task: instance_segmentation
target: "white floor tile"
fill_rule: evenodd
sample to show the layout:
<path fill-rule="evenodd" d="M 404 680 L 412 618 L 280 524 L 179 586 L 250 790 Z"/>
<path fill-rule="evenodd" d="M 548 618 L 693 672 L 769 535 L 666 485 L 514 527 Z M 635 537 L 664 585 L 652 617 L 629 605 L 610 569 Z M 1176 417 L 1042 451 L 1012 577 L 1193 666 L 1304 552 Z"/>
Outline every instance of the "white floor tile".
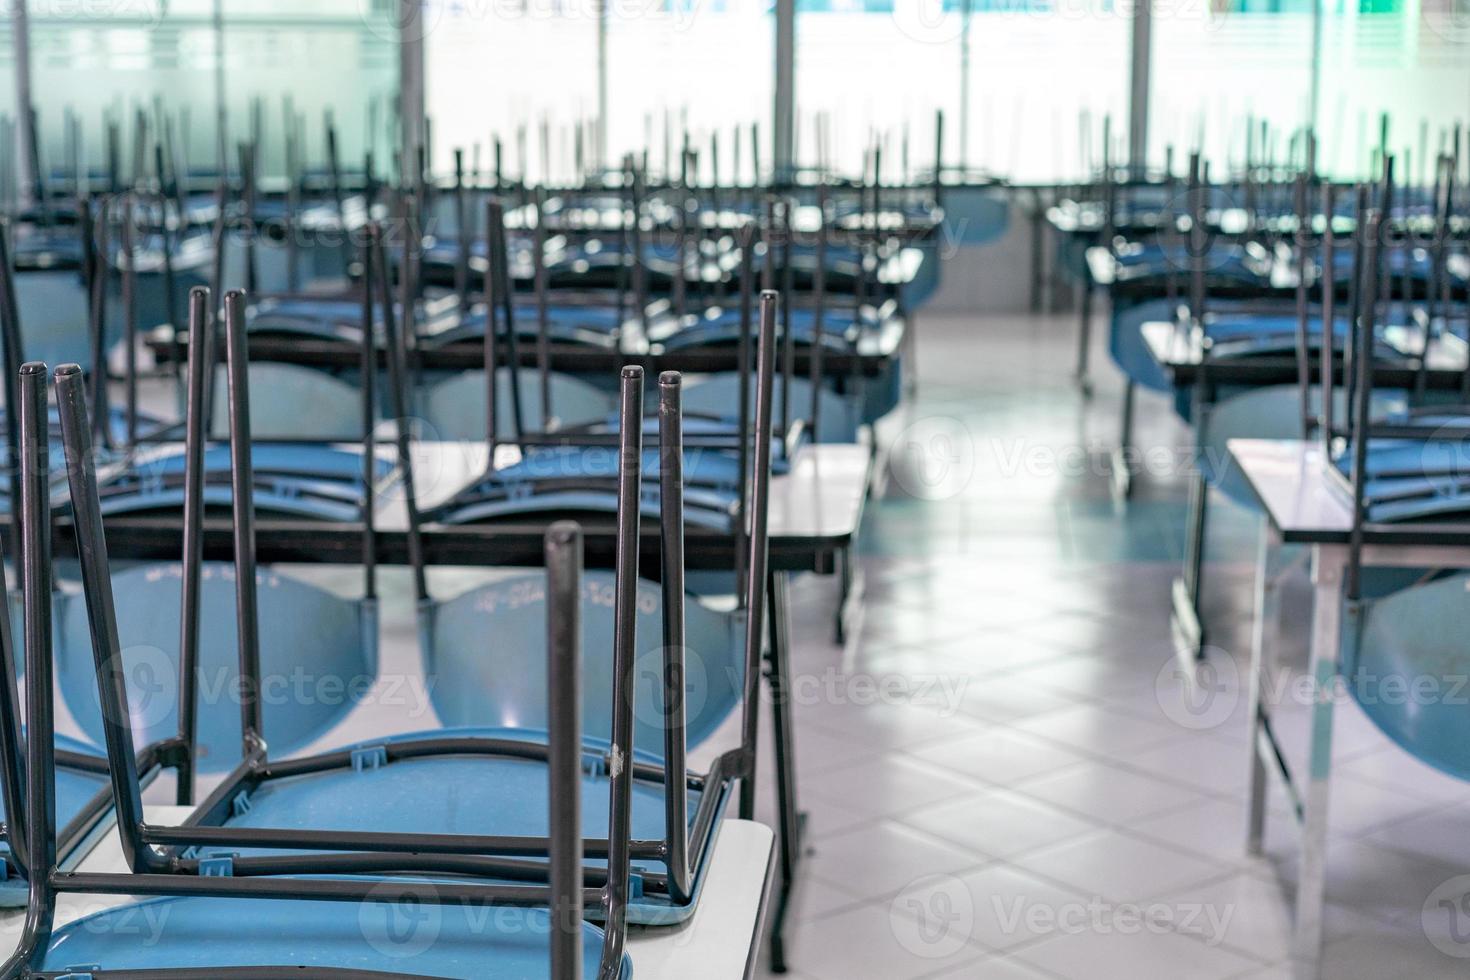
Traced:
<path fill-rule="evenodd" d="M 1046 876 L 1080 891 L 1119 902 L 1147 900 L 1215 876 L 1223 876 L 1225 869 L 1219 864 L 1113 830 L 1104 830 L 1013 860 L 1018 867 Z"/>

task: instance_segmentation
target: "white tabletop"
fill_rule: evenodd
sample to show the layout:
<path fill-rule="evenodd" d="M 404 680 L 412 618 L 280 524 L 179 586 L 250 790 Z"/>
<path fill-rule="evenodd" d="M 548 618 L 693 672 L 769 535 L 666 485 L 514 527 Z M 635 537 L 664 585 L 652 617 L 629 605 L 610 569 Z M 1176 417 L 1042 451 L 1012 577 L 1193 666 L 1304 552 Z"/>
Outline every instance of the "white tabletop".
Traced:
<path fill-rule="evenodd" d="M 1227 444 L 1230 454 L 1260 501 L 1273 525 L 1284 532 L 1340 536 L 1348 533 L 1352 525 L 1351 499 L 1330 481 L 1322 445 L 1316 441 L 1253 439 L 1230 439 Z"/>
<path fill-rule="evenodd" d="M 796 449 L 788 471 L 772 478 L 768 531 L 772 538 L 846 538 L 855 533 L 860 522 L 870 476 L 871 450 L 864 444 L 808 444 Z M 444 503 L 485 473 L 488 452 L 484 442 L 424 442 L 413 443 L 416 498 L 421 509 L 428 510 Z M 392 491 L 380 492 L 376 524 L 383 533 L 406 529 L 408 522 L 402 495 Z M 502 446 L 497 449 L 496 467 L 512 465 L 520 455 L 515 447 Z"/>
<path fill-rule="evenodd" d="M 1227 448 L 1275 528 L 1285 543 L 1340 545 L 1348 543 L 1352 529 L 1352 502 L 1343 483 L 1331 474 L 1320 442 L 1296 440 L 1230 439 Z M 1439 560 L 1470 561 L 1470 523 L 1449 520 L 1435 523 L 1368 524 L 1364 532 L 1364 562 L 1371 565 L 1413 564 L 1428 560 L 1425 549 L 1431 549 Z"/>
<path fill-rule="evenodd" d="M 677 928 L 630 930 L 628 946 L 637 980 L 743 980 L 763 929 L 764 898 L 770 880 L 774 835 L 770 828 L 750 821 L 726 820 L 719 827 L 699 905 L 691 919 Z M 126 896 L 67 894 L 58 897 L 55 924 L 59 925 L 134 900 Z M 78 871 L 97 873 L 127 873 L 118 835 L 110 831 L 81 863 Z M 23 932 L 24 910 L 13 910 L 0 917 L 0 947 L 13 950 Z M 158 826 L 179 825 L 193 811 L 190 807 L 147 806 L 145 819 Z"/>

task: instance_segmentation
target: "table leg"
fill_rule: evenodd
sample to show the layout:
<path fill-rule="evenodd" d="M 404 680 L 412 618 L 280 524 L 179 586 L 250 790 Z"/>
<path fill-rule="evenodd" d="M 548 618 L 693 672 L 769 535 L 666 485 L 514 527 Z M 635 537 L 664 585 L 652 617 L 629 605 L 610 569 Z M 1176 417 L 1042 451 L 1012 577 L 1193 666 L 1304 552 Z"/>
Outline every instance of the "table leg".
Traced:
<path fill-rule="evenodd" d="M 834 643 L 839 646 L 845 646 L 847 639 L 847 621 L 852 600 L 852 589 L 853 581 L 851 553 L 844 548 L 836 553 L 839 581 L 839 601 L 836 612 L 834 627 Z"/>
<path fill-rule="evenodd" d="M 766 670 L 773 711 L 773 737 L 778 815 L 778 864 L 779 882 L 771 928 L 771 971 L 777 973 L 786 973 L 784 931 L 801 854 L 805 819 L 798 808 L 795 772 L 794 739 L 790 694 L 789 641 L 787 614 L 787 575 L 782 572 L 772 572 L 767 581 L 770 628 Z"/>
<path fill-rule="evenodd" d="M 1173 614 L 1172 623 L 1179 647 L 1178 652 L 1184 660 L 1198 660 L 1204 653 L 1205 631 L 1200 608 L 1209 494 L 1209 481 L 1201 468 L 1193 477 L 1189 504 L 1188 537 L 1185 543 L 1184 565 L 1181 576 L 1175 580 L 1172 599 Z"/>
<path fill-rule="evenodd" d="M 1134 423 L 1136 384 L 1130 379 L 1125 386 L 1120 424 L 1119 444 L 1113 455 L 1112 468 L 1112 489 L 1114 497 L 1120 504 L 1126 502 L 1131 495 L 1133 479 L 1132 438 Z"/>
<path fill-rule="evenodd" d="M 1044 231 L 1045 223 L 1045 210 L 1042 204 L 1040 188 L 1034 188 L 1032 192 L 1031 224 L 1030 283 L 1029 310 L 1034 314 L 1042 312 Z"/>
<path fill-rule="evenodd" d="M 918 351 L 916 318 L 913 309 L 904 308 L 901 313 L 904 318 L 904 376 L 903 393 L 906 398 L 913 400 L 918 396 Z"/>
<path fill-rule="evenodd" d="M 1261 855 L 1268 790 L 1268 774 L 1261 741 L 1268 735 L 1266 723 L 1270 705 L 1263 702 L 1266 684 L 1270 682 L 1275 667 L 1279 624 L 1279 574 L 1275 565 L 1280 542 L 1278 533 L 1268 518 L 1263 515 L 1257 560 L 1252 652 L 1248 684 L 1248 705 L 1249 757 L 1247 852 L 1252 855 Z"/>
<path fill-rule="evenodd" d="M 1327 824 L 1332 753 L 1332 731 L 1339 664 L 1341 633 L 1341 587 L 1343 556 L 1340 549 L 1319 545 L 1313 548 L 1313 606 L 1310 669 L 1313 686 L 1307 782 L 1303 795 L 1302 844 L 1293 947 L 1295 974 L 1298 978 L 1316 978 L 1320 962 L 1326 877 Z"/>
<path fill-rule="evenodd" d="M 1075 375 L 1078 384 L 1084 395 L 1091 395 L 1091 386 L 1088 375 L 1091 339 L 1091 328 L 1093 297 L 1093 286 L 1089 275 L 1084 273 L 1079 288 L 1080 292 L 1079 296 L 1080 318 L 1078 336 L 1077 361 Z"/>

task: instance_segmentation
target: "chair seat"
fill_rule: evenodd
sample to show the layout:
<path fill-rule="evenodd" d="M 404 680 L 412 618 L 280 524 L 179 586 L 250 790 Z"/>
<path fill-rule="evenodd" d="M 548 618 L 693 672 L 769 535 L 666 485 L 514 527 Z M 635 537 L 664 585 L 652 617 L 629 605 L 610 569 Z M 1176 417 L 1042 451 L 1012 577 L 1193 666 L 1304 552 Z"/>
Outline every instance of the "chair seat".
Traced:
<path fill-rule="evenodd" d="M 377 612 L 373 602 L 349 600 L 303 581 L 268 570 L 257 572 L 261 619 L 261 698 L 267 739 L 273 751 L 286 756 L 321 737 L 353 709 L 377 677 Z M 124 671 L 129 683 L 129 716 L 137 746 L 167 739 L 178 732 L 179 655 L 181 567 L 176 564 L 138 566 L 112 574 Z M 201 633 L 195 681 L 199 699 L 197 768 L 204 773 L 231 769 L 240 759 L 238 655 L 236 646 L 234 568 L 230 565 L 207 561 L 201 572 Z M 102 745 L 104 733 L 85 599 L 78 593 L 59 594 L 56 621 L 56 679 L 61 695 L 82 733 Z"/>
<path fill-rule="evenodd" d="M 550 303 L 547 310 L 547 335 L 552 342 L 616 350 L 619 332 L 623 321 L 636 313 L 632 308 L 619 312 L 615 306 L 602 306 Z M 486 330 L 485 310 L 481 306 L 458 318 L 452 326 L 438 331 L 427 331 L 422 341 L 425 346 L 436 347 L 483 338 Z M 534 305 L 517 304 L 514 310 L 517 339 L 523 342 L 533 342 L 539 335 L 539 309 Z"/>
<path fill-rule="evenodd" d="M 1442 518 L 1458 514 L 1470 514 L 1470 446 L 1463 438 L 1421 440 L 1375 439 L 1370 441 L 1367 459 L 1368 478 L 1365 489 L 1369 520 L 1375 522 L 1402 522 Z M 1348 474 L 1352 461 L 1351 452 L 1342 455 L 1335 461 L 1341 473 Z M 1436 419 L 1422 416 L 1419 421 L 1434 431 Z"/>
<path fill-rule="evenodd" d="M 252 446 L 256 508 L 266 514 L 351 523 L 362 519 L 362 455 L 358 449 L 309 444 L 278 443 Z M 105 515 L 181 510 L 184 497 L 184 453 L 174 452 L 146 459 L 110 480 L 102 489 L 102 510 Z M 211 446 L 205 453 L 206 486 L 203 492 L 206 506 L 225 508 L 231 504 L 231 487 L 212 480 L 229 472 L 228 446 Z M 381 458 L 376 465 L 379 480 L 392 470 L 392 463 Z"/>
<path fill-rule="evenodd" d="M 1134 281 L 1148 278 L 1174 276 L 1185 287 L 1196 259 L 1185 244 L 1164 246 L 1154 242 L 1130 242 L 1113 251 L 1119 281 Z M 1244 251 L 1233 243 L 1212 247 L 1201 259 L 1207 277 L 1214 280 L 1227 280 L 1249 284 L 1263 283 L 1263 277 L 1248 261 Z"/>
<path fill-rule="evenodd" d="M 408 901 L 346 902 L 204 898 L 196 896 L 156 899 L 99 912 L 56 929 L 38 968 L 49 972 L 74 970 L 77 976 L 89 976 L 91 971 L 136 971 L 166 969 L 210 970 L 231 967 L 282 967 L 282 976 L 304 968 L 335 968 L 393 976 L 404 975 L 461 980 L 515 980 L 550 976 L 549 921 L 545 909 L 479 909 L 460 904 L 430 905 Z M 582 977 L 596 978 L 602 946 L 602 930 L 584 923 Z M 625 957 L 621 977 L 632 977 L 631 961 Z M 412 895 L 411 890 L 396 888 L 384 895 Z"/>
<path fill-rule="evenodd" d="M 540 761 L 483 756 L 445 755 L 400 759 L 388 763 L 271 780 L 254 789 L 241 813 L 227 821 L 228 826 L 242 828 L 545 837 L 549 833 L 547 767 Z M 608 837 L 609 779 L 600 761 L 608 743 L 587 739 L 581 802 L 583 837 Z M 635 780 L 633 791 L 632 840 L 656 840 L 665 837 L 663 786 Z M 357 746 L 359 750 L 446 736 L 510 739 L 545 744 L 545 733 L 527 729 L 454 728 L 399 736 Z M 676 905 L 663 895 L 643 895 L 633 898 L 628 921 L 640 924 L 668 924 L 688 918 L 695 903 Z M 631 873 L 663 873 L 662 862 L 634 859 Z M 690 790 L 688 803 L 691 822 L 699 804 L 701 793 Z M 250 856 L 298 852 L 255 849 L 240 853 Z M 656 756 L 638 751 L 637 762 L 658 763 Z M 695 856 L 696 871 L 704 862 Z M 589 857 L 588 865 L 604 863 Z"/>
<path fill-rule="evenodd" d="M 486 475 L 431 512 L 430 519 L 447 524 L 461 524 L 550 511 L 614 513 L 616 509 L 617 452 L 610 446 L 551 446 L 528 449 L 519 462 Z M 717 450 L 689 449 L 685 455 L 685 521 L 726 531 L 738 504 L 738 459 Z M 658 450 L 643 451 L 644 490 L 640 504 L 646 517 L 658 519 Z"/>
<path fill-rule="evenodd" d="M 668 350 L 679 350 L 707 346 L 738 344 L 740 329 L 740 314 L 738 308 L 726 309 L 714 308 L 702 314 L 682 318 L 668 317 L 649 330 L 649 341 L 661 344 Z M 866 316 L 855 322 L 850 309 L 827 309 L 823 319 L 822 348 L 837 353 L 850 352 L 861 331 L 881 329 L 881 323 L 876 317 Z M 791 333 L 796 344 L 810 347 L 816 340 L 816 324 L 813 310 L 800 309 L 790 311 Z M 750 328 L 752 338 L 755 327 L 753 314 Z"/>

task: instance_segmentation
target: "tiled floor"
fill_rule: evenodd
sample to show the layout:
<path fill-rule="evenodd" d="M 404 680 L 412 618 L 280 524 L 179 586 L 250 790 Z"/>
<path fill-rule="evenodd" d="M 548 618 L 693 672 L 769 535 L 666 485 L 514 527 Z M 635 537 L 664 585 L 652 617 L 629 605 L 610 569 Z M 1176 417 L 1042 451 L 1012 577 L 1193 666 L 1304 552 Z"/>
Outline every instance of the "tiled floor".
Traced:
<path fill-rule="evenodd" d="M 1186 705 L 1168 631 L 1168 589 L 1182 550 L 1186 480 L 1174 463 L 1188 454 L 1160 452 L 1124 510 L 1109 499 L 1106 450 L 1115 437 L 1119 384 L 1100 351 L 1096 363 L 1097 395 L 1085 402 L 1070 383 L 1072 319 L 926 317 L 918 397 L 883 435 L 893 454 L 886 493 L 873 502 L 864 531 L 865 625 L 844 650 L 830 642 L 831 581 L 794 582 L 795 671 L 817 694 L 796 703 L 801 805 L 809 814 L 809 848 L 790 936 L 795 980 L 903 980 L 910 977 L 1197 980 L 1286 978 L 1297 844 L 1281 795 L 1274 796 L 1265 859 L 1244 854 L 1245 712 L 1239 679 L 1248 662 L 1249 585 L 1256 516 L 1220 501 L 1213 515 L 1207 600 L 1218 698 Z M 1340 710 L 1333 790 L 1324 976 L 1333 980 L 1422 980 L 1470 975 L 1470 959 L 1451 957 L 1431 943 L 1470 957 L 1470 897 L 1461 898 L 1457 921 L 1426 901 L 1441 884 L 1470 871 L 1470 786 L 1430 772 L 1385 740 L 1354 707 Z M 1179 450 L 1186 436 L 1163 399 L 1144 396 L 1139 403 L 1139 443 Z M 1287 592 L 1286 659 L 1302 662 L 1303 582 Z M 1286 741 L 1300 751 L 1305 733 L 1300 712 L 1284 721 Z"/>

